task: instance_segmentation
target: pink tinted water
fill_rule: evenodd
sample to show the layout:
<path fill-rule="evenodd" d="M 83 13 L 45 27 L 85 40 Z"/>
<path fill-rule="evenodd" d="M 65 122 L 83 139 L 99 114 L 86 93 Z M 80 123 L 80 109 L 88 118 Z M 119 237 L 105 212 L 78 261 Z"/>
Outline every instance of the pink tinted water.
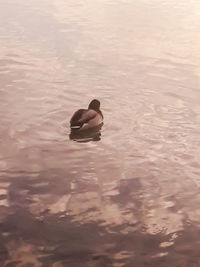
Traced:
<path fill-rule="evenodd" d="M 200 4 L 197 0 L 187 1 L 144 0 L 140 1 L 126 0 L 85 0 L 70 1 L 58 0 L 27 1 L 21 0 L 0 0 L 0 137 L 0 225 L 1 235 L 0 256 L 1 266 L 41 266 L 66 267 L 149 266 L 199 266 L 200 262 L 198 251 L 199 244 L 200 168 L 200 129 L 200 94 L 199 83 L 200 57 L 199 12 Z M 88 142 L 80 143 L 69 140 L 69 119 L 76 109 L 86 107 L 92 98 L 97 98 L 101 101 L 104 121 L 99 142 Z"/>

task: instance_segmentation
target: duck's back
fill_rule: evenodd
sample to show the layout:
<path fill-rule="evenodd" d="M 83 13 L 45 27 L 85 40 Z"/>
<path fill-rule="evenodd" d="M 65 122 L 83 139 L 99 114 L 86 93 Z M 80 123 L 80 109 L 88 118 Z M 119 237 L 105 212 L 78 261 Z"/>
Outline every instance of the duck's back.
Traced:
<path fill-rule="evenodd" d="M 83 114 L 88 110 L 85 109 L 80 109 L 76 111 L 73 115 L 70 121 L 70 125 L 73 126 L 77 126 L 78 125 L 78 121 L 82 118 Z"/>

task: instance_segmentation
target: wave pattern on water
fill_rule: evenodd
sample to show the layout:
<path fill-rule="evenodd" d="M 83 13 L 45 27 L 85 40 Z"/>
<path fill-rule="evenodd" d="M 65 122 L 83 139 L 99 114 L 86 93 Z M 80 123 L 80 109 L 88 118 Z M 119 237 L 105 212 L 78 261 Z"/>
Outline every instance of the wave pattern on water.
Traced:
<path fill-rule="evenodd" d="M 1 134 L 0 155 L 0 227 L 1 231 L 0 266 L 49 266 L 58 267 L 67 266 L 86 267 L 111 266 L 115 267 L 126 266 L 189 266 L 194 267 L 199 265 L 199 203 L 200 170 L 199 159 L 200 132 L 199 49 L 199 18 L 198 14 L 199 2 L 195 0 L 189 2 L 182 0 L 177 3 L 163 0 L 141 1 L 97 1 L 75 1 L 54 0 L 31 1 L 8 0 L 1 3 L 0 15 L 0 45 L 0 77 L 1 81 L 0 94 L 0 130 Z M 86 108 L 92 97 L 101 99 L 104 121 L 99 142 L 74 142 L 70 140 L 69 120 L 75 109 Z"/>

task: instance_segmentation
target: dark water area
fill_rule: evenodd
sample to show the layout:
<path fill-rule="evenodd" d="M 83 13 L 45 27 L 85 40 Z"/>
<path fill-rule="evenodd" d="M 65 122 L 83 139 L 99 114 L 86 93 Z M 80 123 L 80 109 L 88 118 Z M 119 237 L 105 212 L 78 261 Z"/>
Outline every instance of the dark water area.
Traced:
<path fill-rule="evenodd" d="M 145 266 L 160 267 L 200 267 L 200 262 L 200 105 L 200 19 L 200 3 L 196 0 L 187 1 L 145 0 L 100 0 L 67 0 L 0 0 L 0 196 L 0 266 L 11 267 L 110 267 L 141 267 Z M 70 135 L 69 120 L 75 110 L 86 107 L 92 98 L 99 98 L 105 121 L 100 133 L 96 133 L 91 137 L 85 136 L 86 141 Z"/>

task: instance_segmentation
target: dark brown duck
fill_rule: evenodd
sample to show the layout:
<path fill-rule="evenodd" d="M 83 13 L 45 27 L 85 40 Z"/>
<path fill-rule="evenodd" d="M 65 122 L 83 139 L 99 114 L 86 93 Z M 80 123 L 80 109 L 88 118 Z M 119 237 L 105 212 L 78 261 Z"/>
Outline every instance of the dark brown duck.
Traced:
<path fill-rule="evenodd" d="M 88 107 L 88 109 L 80 109 L 75 112 L 72 117 L 70 121 L 70 126 L 72 130 L 78 130 L 80 131 L 85 130 L 96 127 L 97 126 L 103 123 L 103 115 L 100 109 L 100 101 L 96 99 L 95 99 L 91 101 Z"/>

